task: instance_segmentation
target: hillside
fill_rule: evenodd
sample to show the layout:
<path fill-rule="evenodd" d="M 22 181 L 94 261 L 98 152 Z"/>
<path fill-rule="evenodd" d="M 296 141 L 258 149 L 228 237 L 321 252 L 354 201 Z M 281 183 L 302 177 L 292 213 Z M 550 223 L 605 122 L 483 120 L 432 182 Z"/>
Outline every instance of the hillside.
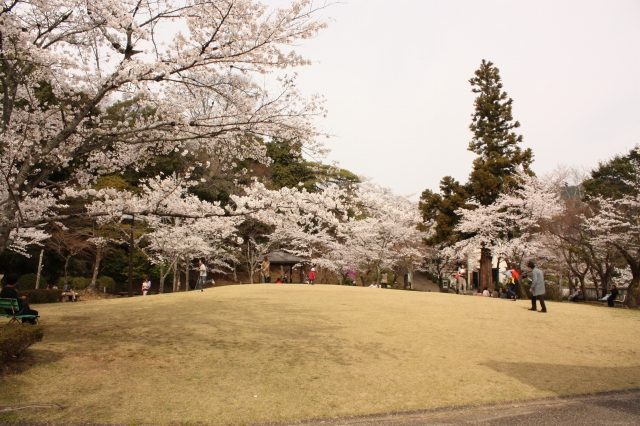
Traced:
<path fill-rule="evenodd" d="M 482 403 L 640 387 L 640 342 L 627 331 L 639 329 L 640 317 L 637 311 L 568 304 L 550 303 L 548 315 L 530 312 L 528 303 L 444 294 L 323 285 L 243 285 L 211 289 L 205 291 L 123 299 L 37 306 L 46 329 L 44 342 L 32 346 L 25 362 L 29 365 L 22 374 L 4 378 L 16 391 L 0 393 L 0 407 L 39 403 L 58 404 L 65 409 L 39 409 L 0 414 L 0 421 L 61 421 L 164 424 L 177 422 L 238 423 L 422 409 L 443 406 Z M 614 324 L 618 332 L 602 334 L 602 324 Z"/>

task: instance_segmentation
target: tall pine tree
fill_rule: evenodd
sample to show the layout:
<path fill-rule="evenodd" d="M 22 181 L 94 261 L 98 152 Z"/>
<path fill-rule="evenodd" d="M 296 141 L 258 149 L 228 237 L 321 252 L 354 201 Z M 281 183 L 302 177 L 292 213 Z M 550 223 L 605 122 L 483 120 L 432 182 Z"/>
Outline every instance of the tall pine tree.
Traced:
<path fill-rule="evenodd" d="M 531 173 L 529 167 L 534 158 L 531 149 L 522 150 L 519 145 L 522 141 L 522 135 L 517 135 L 513 130 L 520 126 L 519 122 L 513 120 L 512 111 L 513 100 L 503 90 L 499 70 L 492 62 L 483 60 L 479 69 L 475 72 L 475 76 L 469 80 L 473 92 L 479 94 L 475 100 L 475 110 L 470 128 L 474 135 L 467 149 L 479 155 L 474 161 L 468 184 L 470 192 L 475 199 L 483 205 L 488 205 L 494 202 L 504 187 L 516 184 L 514 177 L 519 166 Z"/>

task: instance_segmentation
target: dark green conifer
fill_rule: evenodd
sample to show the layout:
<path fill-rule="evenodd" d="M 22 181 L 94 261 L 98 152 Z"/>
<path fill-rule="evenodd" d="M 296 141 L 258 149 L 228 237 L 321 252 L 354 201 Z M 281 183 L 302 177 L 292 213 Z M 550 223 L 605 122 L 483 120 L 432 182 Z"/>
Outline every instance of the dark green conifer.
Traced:
<path fill-rule="evenodd" d="M 534 158 L 531 149 L 522 150 L 519 145 L 522 141 L 522 135 L 517 135 L 513 130 L 520 126 L 519 122 L 513 120 L 512 111 L 513 100 L 503 90 L 499 70 L 492 62 L 483 60 L 481 66 L 475 73 L 475 77 L 469 80 L 473 92 L 479 94 L 475 100 L 475 110 L 470 128 L 474 135 L 468 149 L 479 156 L 474 161 L 468 184 L 471 195 L 479 202 L 484 205 L 488 205 L 494 202 L 504 187 L 515 184 L 514 176 L 519 166 L 531 174 L 529 167 Z"/>
<path fill-rule="evenodd" d="M 453 178 L 449 176 L 444 176 L 440 183 L 440 193 L 435 193 L 427 188 L 421 195 L 419 205 L 424 221 L 428 223 L 432 221 L 435 225 L 434 231 L 425 242 L 428 245 L 434 246 L 441 245 L 446 246 L 451 245 L 458 241 L 459 235 L 454 229 L 460 219 L 454 212 L 459 208 L 465 207 L 468 196 L 465 187 Z"/>

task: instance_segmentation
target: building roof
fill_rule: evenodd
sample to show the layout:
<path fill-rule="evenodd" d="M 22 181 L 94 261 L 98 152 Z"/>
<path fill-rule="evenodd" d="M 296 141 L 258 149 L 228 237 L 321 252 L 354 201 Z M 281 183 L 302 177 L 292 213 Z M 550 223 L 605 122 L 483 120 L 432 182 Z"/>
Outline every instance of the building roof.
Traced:
<path fill-rule="evenodd" d="M 292 264 L 303 263 L 307 262 L 307 259 L 293 255 L 289 253 L 283 251 L 277 250 L 269 253 L 265 254 L 271 264 Z"/>

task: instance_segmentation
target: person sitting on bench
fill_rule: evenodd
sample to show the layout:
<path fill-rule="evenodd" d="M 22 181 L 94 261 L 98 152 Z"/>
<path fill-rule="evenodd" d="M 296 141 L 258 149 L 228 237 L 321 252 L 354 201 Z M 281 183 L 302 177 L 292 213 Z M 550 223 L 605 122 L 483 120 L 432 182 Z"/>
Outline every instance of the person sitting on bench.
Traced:
<path fill-rule="evenodd" d="M 0 292 L 0 298 L 16 299 L 18 302 L 19 311 L 15 314 L 22 315 L 34 315 L 34 318 L 23 318 L 21 322 L 28 322 L 32 324 L 37 324 L 37 320 L 38 312 L 34 310 L 30 309 L 28 302 L 26 302 L 27 296 L 19 297 L 16 287 L 19 278 L 17 274 L 13 273 L 6 274 L 6 284 Z M 6 314 L 12 314 L 11 310 L 5 308 Z"/>
<path fill-rule="evenodd" d="M 619 290 L 618 290 L 616 285 L 612 284 L 610 293 L 607 299 L 607 302 L 609 307 L 613 307 L 615 306 L 615 302 L 619 295 Z"/>
<path fill-rule="evenodd" d="M 579 286 L 574 293 L 570 296 L 569 301 L 573 302 L 577 302 L 581 300 L 584 300 L 584 296 L 581 288 Z"/>

